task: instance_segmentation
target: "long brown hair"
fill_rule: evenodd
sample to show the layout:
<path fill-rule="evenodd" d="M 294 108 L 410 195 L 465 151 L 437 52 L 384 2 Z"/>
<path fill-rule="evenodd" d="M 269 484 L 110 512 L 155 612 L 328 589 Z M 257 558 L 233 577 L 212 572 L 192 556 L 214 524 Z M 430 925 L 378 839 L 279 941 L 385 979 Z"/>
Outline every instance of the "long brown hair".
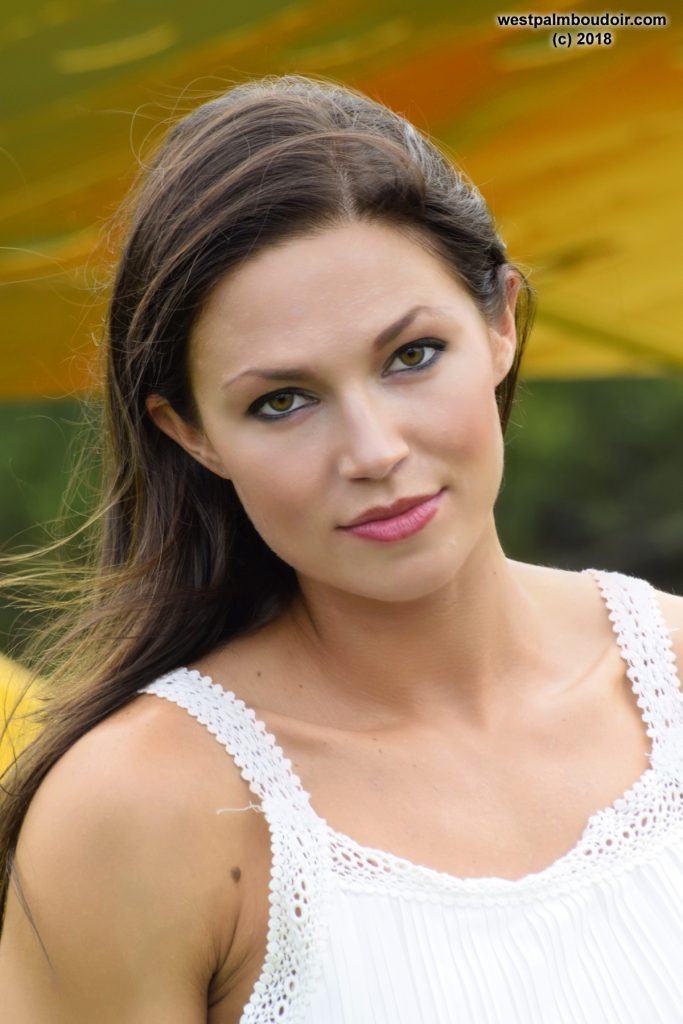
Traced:
<path fill-rule="evenodd" d="M 29 664 L 43 682 L 33 719 L 41 728 L 3 774 L 0 810 L 0 904 L 3 910 L 19 831 L 29 803 L 47 772 L 80 736 L 135 697 L 137 689 L 164 672 L 194 660 L 237 635 L 257 630 L 283 611 L 298 591 L 296 572 L 267 547 L 246 516 L 231 483 L 209 472 L 152 423 L 144 402 L 152 392 L 164 396 L 189 423 L 198 424 L 198 413 L 188 385 L 187 358 L 189 333 L 208 292 L 225 273 L 269 245 L 350 220 L 374 220 L 399 226 L 441 258 L 467 289 L 487 323 L 495 322 L 506 306 L 506 274 L 512 268 L 522 279 L 515 312 L 518 346 L 514 364 L 495 392 L 503 431 L 509 420 L 521 356 L 535 313 L 535 294 L 524 273 L 510 262 L 486 202 L 475 186 L 427 137 L 386 106 L 329 79 L 290 74 L 243 82 L 187 115 L 172 127 L 148 169 L 142 174 L 127 205 L 128 228 L 113 285 L 103 345 L 102 387 L 95 426 L 100 458 L 100 486 L 95 510 L 78 530 L 32 554 L 36 560 L 85 543 L 85 559 L 22 569 L 26 555 L 5 556 L 1 563 L 12 570 L 2 586 L 48 588 L 41 605 L 60 614 L 35 642 Z"/>

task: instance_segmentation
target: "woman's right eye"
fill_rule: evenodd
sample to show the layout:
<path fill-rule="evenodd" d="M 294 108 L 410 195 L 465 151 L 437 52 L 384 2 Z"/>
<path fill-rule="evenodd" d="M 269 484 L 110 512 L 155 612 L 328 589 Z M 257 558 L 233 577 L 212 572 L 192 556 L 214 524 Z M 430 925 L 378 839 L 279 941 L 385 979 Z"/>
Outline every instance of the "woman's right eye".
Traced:
<path fill-rule="evenodd" d="M 290 389 L 271 393 L 259 399 L 249 407 L 248 414 L 266 420 L 270 420 L 281 419 L 304 406 L 292 406 L 290 405 L 285 408 L 278 407 L 277 402 L 283 399 L 290 399 L 298 396 L 304 397 L 301 392 Z M 270 405 L 278 415 L 264 415 L 259 410 L 266 405 Z"/>

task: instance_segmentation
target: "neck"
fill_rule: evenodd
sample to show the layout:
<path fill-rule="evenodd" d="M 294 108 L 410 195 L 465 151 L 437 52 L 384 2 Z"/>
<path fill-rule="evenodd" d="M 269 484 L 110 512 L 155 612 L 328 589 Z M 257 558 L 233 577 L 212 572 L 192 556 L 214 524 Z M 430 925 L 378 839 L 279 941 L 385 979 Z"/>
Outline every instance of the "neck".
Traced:
<path fill-rule="evenodd" d="M 316 683 L 312 691 L 320 703 L 320 716 L 333 724 L 336 716 L 357 717 L 375 728 L 378 722 L 398 726 L 436 720 L 447 711 L 456 711 L 475 723 L 491 722 L 518 697 L 514 679 L 531 686 L 529 667 L 539 662 L 539 624 L 543 616 L 537 580 L 545 570 L 506 559 L 496 535 L 478 548 L 445 587 L 417 599 L 395 602 L 375 600 L 325 587 L 310 579 L 302 580 L 301 593 L 289 614 L 288 633 L 292 654 L 310 668 Z"/>

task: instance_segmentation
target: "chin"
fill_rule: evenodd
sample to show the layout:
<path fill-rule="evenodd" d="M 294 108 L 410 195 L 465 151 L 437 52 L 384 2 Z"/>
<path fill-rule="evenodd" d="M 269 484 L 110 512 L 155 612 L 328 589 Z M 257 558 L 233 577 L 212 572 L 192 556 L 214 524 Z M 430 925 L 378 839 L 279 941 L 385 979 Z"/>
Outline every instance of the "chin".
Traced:
<path fill-rule="evenodd" d="M 351 573 L 347 570 L 334 586 L 339 590 L 372 600 L 394 603 L 399 603 L 423 600 L 449 587 L 467 559 L 467 555 L 455 542 L 444 550 L 440 545 L 440 550 L 422 554 L 419 560 L 407 560 L 404 565 L 386 564 L 373 570 L 370 565 L 361 566 L 359 573 Z"/>

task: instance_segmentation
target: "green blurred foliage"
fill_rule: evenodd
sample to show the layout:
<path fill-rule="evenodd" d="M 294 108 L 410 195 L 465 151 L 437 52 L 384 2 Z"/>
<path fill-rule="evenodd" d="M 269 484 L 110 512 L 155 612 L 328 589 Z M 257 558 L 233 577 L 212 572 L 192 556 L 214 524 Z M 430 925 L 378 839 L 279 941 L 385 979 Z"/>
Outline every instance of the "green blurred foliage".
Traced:
<path fill-rule="evenodd" d="M 592 566 L 644 577 L 661 590 L 683 593 L 683 380 L 679 378 L 621 378 L 612 380 L 524 382 L 506 437 L 506 466 L 503 486 L 495 512 L 502 544 L 510 558 L 573 569 Z"/>
<path fill-rule="evenodd" d="M 68 477 L 69 463 L 67 449 L 75 434 L 75 427 L 79 413 L 77 402 L 54 400 L 48 401 L 15 402 L 0 404 L 0 492 L 4 496 L 0 508 L 0 538 L 6 551 L 6 542 L 11 539 L 17 544 L 30 545 L 42 542 L 44 538 L 41 525 L 57 515 Z"/>
<path fill-rule="evenodd" d="M 507 433 L 504 480 L 495 511 L 502 546 L 511 558 L 570 569 L 592 567 L 612 569 L 646 578 L 661 590 L 683 593 L 683 379 L 618 379 L 612 380 L 522 382 Z M 77 401 L 51 401 L 0 404 L 0 541 L 3 552 L 26 550 L 57 535 L 55 526 L 45 526 L 66 510 L 68 522 L 75 526 L 92 500 L 94 476 L 91 472 L 70 494 L 68 509 L 61 508 L 72 466 L 82 445 L 91 445 L 92 437 L 84 431 Z M 22 615 L 19 626 L 15 610 L 4 605 L 0 609 L 0 650 L 20 654 L 24 630 L 39 627 L 38 620 Z"/>
<path fill-rule="evenodd" d="M 76 400 L 53 399 L 0 403 L 0 550 L 3 554 L 28 552 L 53 541 L 81 525 L 92 507 L 97 480 L 96 461 L 90 457 L 88 467 L 75 479 L 74 469 L 85 445 L 94 456 L 92 432 L 88 434 L 84 407 Z M 19 658 L 26 634 L 40 627 L 41 617 L 32 611 L 19 611 L 8 603 L 6 594 L 0 591 L 0 651 Z M 63 550 L 67 559 L 81 559 L 84 553 L 80 537 Z"/>

